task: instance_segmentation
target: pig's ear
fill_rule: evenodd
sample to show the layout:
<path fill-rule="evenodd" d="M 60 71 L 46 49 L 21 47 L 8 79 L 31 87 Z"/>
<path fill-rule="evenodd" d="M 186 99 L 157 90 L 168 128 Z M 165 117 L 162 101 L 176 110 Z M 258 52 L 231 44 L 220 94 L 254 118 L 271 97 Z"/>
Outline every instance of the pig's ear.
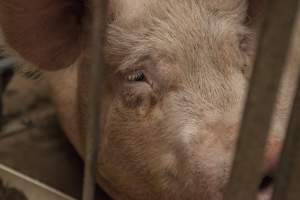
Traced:
<path fill-rule="evenodd" d="M 85 12 L 85 0 L 2 0 L 0 3 L 0 25 L 7 44 L 26 60 L 43 69 L 50 70 L 54 70 L 66 67 L 72 64 L 79 55 L 84 45 L 82 39 L 83 35 L 83 19 Z"/>

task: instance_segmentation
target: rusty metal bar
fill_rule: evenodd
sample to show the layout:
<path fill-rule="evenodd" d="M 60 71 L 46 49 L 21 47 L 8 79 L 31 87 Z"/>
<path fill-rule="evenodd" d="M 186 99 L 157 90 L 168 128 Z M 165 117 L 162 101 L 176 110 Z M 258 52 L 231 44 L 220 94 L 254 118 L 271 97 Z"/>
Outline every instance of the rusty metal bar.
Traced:
<path fill-rule="evenodd" d="M 92 56 L 92 63 L 90 73 L 91 73 L 90 77 L 89 94 L 88 99 L 89 107 L 88 112 L 89 110 L 88 129 L 86 139 L 85 164 L 84 180 L 83 193 L 83 200 L 94 200 L 95 192 L 95 184 L 97 161 L 100 141 L 100 117 L 101 109 L 100 109 L 102 90 L 102 73 L 105 64 L 104 59 L 104 52 L 103 52 L 105 32 L 106 28 L 106 18 L 108 2 L 107 0 L 92 0 L 90 8 L 92 12 L 92 42 L 91 40 L 92 50 L 91 52 Z"/>
<path fill-rule="evenodd" d="M 256 199 L 258 187 L 261 176 L 262 163 L 267 136 L 270 128 L 270 124 L 281 75 L 285 64 L 291 35 L 297 11 L 298 0 L 267 0 L 265 10 L 265 18 L 262 24 L 260 37 L 257 52 L 257 56 L 254 67 L 248 93 L 248 97 L 240 130 L 240 135 L 237 144 L 236 153 L 233 165 L 232 172 L 229 183 L 226 189 L 224 199 L 227 200 L 252 200 Z"/>
<path fill-rule="evenodd" d="M 273 200 L 299 200 L 300 198 L 300 138 L 300 77 L 298 80 L 298 87 L 295 98 L 289 126 L 287 134 L 285 141 L 284 148 L 281 157 L 279 168 L 279 172 L 276 178 L 275 188 Z"/>

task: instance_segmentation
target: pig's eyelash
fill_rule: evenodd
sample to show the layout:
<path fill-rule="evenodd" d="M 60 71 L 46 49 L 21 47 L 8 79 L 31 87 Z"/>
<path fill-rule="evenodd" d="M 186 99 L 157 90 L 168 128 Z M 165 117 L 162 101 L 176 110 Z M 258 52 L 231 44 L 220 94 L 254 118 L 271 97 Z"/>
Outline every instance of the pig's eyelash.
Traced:
<path fill-rule="evenodd" d="M 146 82 L 147 80 L 147 76 L 146 78 L 145 71 L 142 69 L 130 69 L 126 68 L 128 69 L 124 69 L 116 71 L 115 74 L 121 78 L 123 80 L 130 82 Z"/>
<path fill-rule="evenodd" d="M 145 75 L 143 71 L 136 71 L 132 73 L 131 73 L 126 76 L 126 80 L 129 81 L 133 82 L 136 81 L 136 82 L 145 81 L 146 79 Z"/>
<path fill-rule="evenodd" d="M 24 69 L 18 68 L 17 72 L 20 74 L 22 74 L 20 75 L 26 79 L 33 80 L 41 79 L 39 78 L 42 76 L 40 71 L 36 69 Z"/>

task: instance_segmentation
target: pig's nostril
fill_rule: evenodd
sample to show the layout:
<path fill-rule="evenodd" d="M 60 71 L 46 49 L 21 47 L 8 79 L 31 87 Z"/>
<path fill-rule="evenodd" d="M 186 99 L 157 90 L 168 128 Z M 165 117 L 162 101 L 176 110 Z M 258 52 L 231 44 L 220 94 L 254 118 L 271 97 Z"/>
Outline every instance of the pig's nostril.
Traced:
<path fill-rule="evenodd" d="M 276 140 L 270 140 L 268 144 L 264 162 L 264 165 L 262 171 L 262 176 L 261 181 L 259 187 L 259 191 L 264 191 L 268 190 L 273 187 L 274 180 L 274 176 L 277 170 L 278 166 L 278 159 L 280 154 L 281 148 L 281 143 L 280 143 Z"/>
<path fill-rule="evenodd" d="M 262 191 L 268 189 L 270 187 L 272 187 L 274 180 L 273 176 L 271 175 L 267 175 L 263 177 L 259 186 L 259 190 Z"/>

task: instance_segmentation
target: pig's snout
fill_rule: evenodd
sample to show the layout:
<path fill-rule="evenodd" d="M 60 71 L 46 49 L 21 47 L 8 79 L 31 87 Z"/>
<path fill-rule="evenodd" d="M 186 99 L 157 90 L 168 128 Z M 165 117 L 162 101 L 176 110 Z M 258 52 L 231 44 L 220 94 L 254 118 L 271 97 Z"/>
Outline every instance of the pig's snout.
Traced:
<path fill-rule="evenodd" d="M 260 191 L 262 192 L 267 190 L 271 190 L 273 189 L 274 177 L 277 170 L 278 169 L 279 159 L 281 152 L 282 147 L 282 143 L 278 141 L 273 139 L 268 142 L 266 149 L 265 157 L 263 165 L 262 178 L 259 188 Z"/>

